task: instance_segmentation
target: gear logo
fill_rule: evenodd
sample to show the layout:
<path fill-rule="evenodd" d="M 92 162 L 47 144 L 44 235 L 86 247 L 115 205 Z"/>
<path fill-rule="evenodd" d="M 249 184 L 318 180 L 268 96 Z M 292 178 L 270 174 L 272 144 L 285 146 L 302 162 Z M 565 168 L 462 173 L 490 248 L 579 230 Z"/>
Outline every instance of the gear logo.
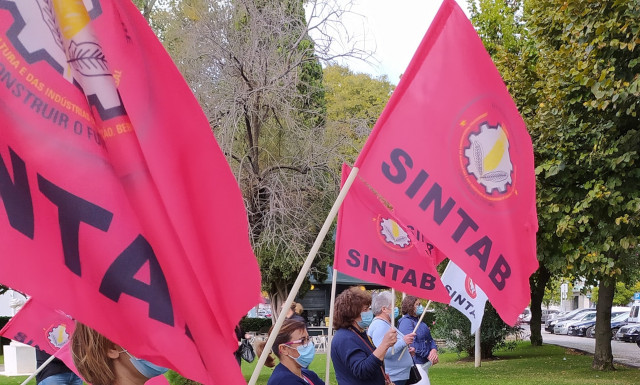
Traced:
<path fill-rule="evenodd" d="M 69 341 L 70 334 L 67 331 L 66 325 L 60 324 L 54 327 L 53 327 L 48 331 L 47 336 L 49 342 L 55 347 L 59 349 L 60 348 Z"/>
<path fill-rule="evenodd" d="M 411 246 L 411 241 L 407 233 L 397 222 L 392 219 L 388 218 L 380 219 L 380 234 L 384 237 L 384 241 L 388 244 L 392 245 L 400 249 L 405 249 Z"/>
<path fill-rule="evenodd" d="M 500 124 L 494 127 L 490 126 L 486 121 L 480 125 L 480 132 L 478 133 L 469 135 L 468 139 L 469 143 L 469 147 L 464 148 L 464 156 L 469 160 L 466 169 L 469 174 L 474 176 L 477 183 L 483 186 L 487 194 L 492 194 L 495 189 L 501 194 L 507 192 L 507 186 L 512 184 L 512 179 L 513 165 L 510 158 L 509 151 L 509 141 L 506 134 Z"/>

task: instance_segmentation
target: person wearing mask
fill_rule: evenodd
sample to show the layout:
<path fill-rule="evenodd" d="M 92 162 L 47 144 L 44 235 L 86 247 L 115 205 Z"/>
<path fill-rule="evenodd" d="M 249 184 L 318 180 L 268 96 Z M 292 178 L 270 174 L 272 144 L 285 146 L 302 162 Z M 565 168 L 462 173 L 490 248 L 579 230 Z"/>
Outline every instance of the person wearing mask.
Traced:
<path fill-rule="evenodd" d="M 64 362 L 57 358 L 53 358 L 44 368 L 36 374 L 36 383 L 39 385 L 82 385 L 83 383 L 82 379 L 66 366 Z M 50 359 L 51 355 L 39 349 L 36 349 L 36 359 L 37 367 L 40 368 L 46 361 Z"/>
<path fill-rule="evenodd" d="M 282 325 L 274 341 L 273 347 L 265 362 L 265 366 L 271 367 L 275 367 L 266 385 L 324 385 L 324 382 L 320 379 L 316 373 L 308 369 L 308 367 L 314 358 L 315 352 L 314 344 L 310 340 L 305 323 L 287 318 Z M 257 355 L 260 356 L 267 341 L 263 341 L 256 344 Z M 280 360 L 279 364 L 275 366 L 275 360 L 271 352 Z M 273 330 L 273 325 L 269 332 L 269 336 Z"/>
<path fill-rule="evenodd" d="M 392 349 L 388 349 L 384 357 L 385 370 L 392 382 L 396 385 L 405 385 L 409 377 L 411 367 L 414 363 L 412 358 L 415 348 L 408 346 L 414 341 L 415 333 L 411 332 L 404 334 L 396 330 L 397 336 L 397 340 Z M 393 298 L 390 291 L 384 291 L 373 295 L 371 305 L 374 318 L 367 332 L 376 346 L 382 343 L 383 338 L 388 331 L 394 329 L 391 323 L 393 312 Z M 405 348 L 408 348 L 408 352 L 404 352 Z"/>
<path fill-rule="evenodd" d="M 373 315 L 370 308 L 371 302 L 371 295 L 358 287 L 352 287 L 339 294 L 335 300 L 334 319 L 334 325 L 335 333 L 331 343 L 331 355 L 338 385 L 380 385 L 391 384 L 389 377 L 385 372 L 384 363 L 385 354 L 397 341 L 397 333 L 393 328 L 386 332 L 377 346 L 373 344 L 365 330 L 373 320 Z"/>
<path fill-rule="evenodd" d="M 151 378 L 165 373 L 167 369 L 156 365 L 148 361 L 134 357 L 123 347 L 114 343 L 93 329 L 76 321 L 76 327 L 71 340 L 71 347 L 74 363 L 80 374 L 88 383 L 95 385 L 141 385 Z"/>
<path fill-rule="evenodd" d="M 423 383 L 429 384 L 428 373 L 429 367 L 438 363 L 438 356 L 437 345 L 431 334 L 429 327 L 423 322 L 418 323 L 420 315 L 424 312 L 424 308 L 417 297 L 409 295 L 403 299 L 401 307 L 403 316 L 398 323 L 398 329 L 403 333 L 411 333 L 418 324 L 415 338 L 411 346 L 415 348 L 415 353 L 414 358 L 416 363 L 422 370 Z"/>

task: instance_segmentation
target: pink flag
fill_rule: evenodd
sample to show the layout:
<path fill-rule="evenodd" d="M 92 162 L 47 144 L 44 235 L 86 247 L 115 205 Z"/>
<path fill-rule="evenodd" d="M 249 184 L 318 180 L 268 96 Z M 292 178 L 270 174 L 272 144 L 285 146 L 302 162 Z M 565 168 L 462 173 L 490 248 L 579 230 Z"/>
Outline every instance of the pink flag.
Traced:
<path fill-rule="evenodd" d="M 194 96 L 131 0 L 92 1 L 86 10 L 82 1 L 56 2 L 0 1 L 0 237 L 0 281 L 69 314 L 92 327 L 140 357 L 176 370 L 190 378 L 203 383 L 245 383 L 232 353 L 238 348 L 233 328 L 246 311 L 260 301 L 260 275 L 249 241 L 247 217 L 238 185 Z"/>
<path fill-rule="evenodd" d="M 32 298 L 30 298 L 22 307 L 15 316 L 14 315 L 0 332 L 1 336 L 29 345 L 46 352 L 51 355 L 57 355 L 58 351 L 69 341 L 75 328 L 75 321 L 69 316 L 61 311 L 52 309 Z"/>
<path fill-rule="evenodd" d="M 434 262 L 438 251 L 422 236 L 419 242 L 415 234 L 420 234 L 411 226 L 405 226 L 385 205 L 363 181 L 356 177 L 340 208 L 338 219 L 334 265 L 335 269 L 348 275 L 366 281 L 391 287 L 406 293 L 444 303 L 448 303 L 450 298 L 438 275 Z M 344 183 L 350 171 L 347 165 L 342 166 L 342 183 Z"/>
<path fill-rule="evenodd" d="M 532 144 L 523 121 L 503 82 L 472 25 L 454 0 L 445 0 L 355 164 L 364 180 L 369 182 L 402 218 L 426 232 L 437 247 L 481 286 L 504 321 L 512 325 L 529 301 L 529 277 L 537 268 L 535 236 L 537 229 L 534 168 Z"/>
<path fill-rule="evenodd" d="M 79 372 L 75 366 L 70 349 L 70 339 L 75 329 L 75 321 L 62 311 L 52 309 L 31 298 L 23 306 L 18 313 L 0 330 L 0 335 L 10 339 L 30 345 L 62 360 L 67 367 L 79 376 Z M 165 385 L 170 384 L 165 376 L 157 376 L 146 382 L 147 385 Z"/>

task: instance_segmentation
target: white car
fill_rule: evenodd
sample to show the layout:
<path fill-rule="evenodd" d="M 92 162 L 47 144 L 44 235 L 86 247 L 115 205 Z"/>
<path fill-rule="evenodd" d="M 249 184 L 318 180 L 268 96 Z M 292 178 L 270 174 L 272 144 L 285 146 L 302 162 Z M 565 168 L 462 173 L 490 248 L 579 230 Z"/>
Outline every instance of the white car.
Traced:
<path fill-rule="evenodd" d="M 594 319 L 595 319 L 596 315 L 596 310 L 593 311 L 585 312 L 572 319 L 561 321 L 555 324 L 554 329 L 554 334 L 567 335 L 569 326 L 573 325 L 573 324 Z"/>

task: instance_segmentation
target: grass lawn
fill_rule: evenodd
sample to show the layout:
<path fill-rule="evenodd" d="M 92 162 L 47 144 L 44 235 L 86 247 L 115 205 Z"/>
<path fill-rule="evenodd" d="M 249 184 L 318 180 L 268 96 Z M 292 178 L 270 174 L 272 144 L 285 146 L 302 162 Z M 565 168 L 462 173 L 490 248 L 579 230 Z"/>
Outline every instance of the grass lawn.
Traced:
<path fill-rule="evenodd" d="M 616 365 L 618 370 L 611 372 L 599 372 L 591 369 L 592 356 L 579 354 L 567 349 L 553 345 L 546 345 L 536 348 L 532 347 L 529 342 L 521 342 L 514 351 L 497 351 L 495 359 L 483 361 L 480 368 L 475 368 L 473 359 L 469 359 L 466 355 L 459 356 L 455 353 L 440 353 L 440 363 L 430 369 L 429 377 L 433 385 L 457 385 L 462 384 L 485 385 L 535 385 L 539 384 L 552 385 L 623 385 L 640 384 L 640 369 Z M 324 380 L 325 374 L 326 354 L 317 354 L 310 368 L 316 372 Z M 264 367 L 256 384 L 265 385 L 273 369 Z M 242 370 L 248 382 L 257 360 L 250 364 L 242 362 Z M 336 384 L 335 375 L 331 372 L 332 384 Z"/>
<path fill-rule="evenodd" d="M 611 372 L 599 372 L 591 369 L 592 356 L 584 355 L 553 345 L 547 345 L 537 348 L 531 347 L 529 342 L 521 342 L 514 351 L 497 351 L 495 359 L 483 361 L 481 368 L 475 368 L 473 359 L 453 353 L 440 353 L 440 363 L 430 370 L 430 380 L 433 385 L 473 384 L 479 385 L 623 385 L 640 384 L 640 369 L 616 365 L 618 370 Z M 325 376 L 326 354 L 317 354 L 310 368 L 316 372 L 323 380 Z M 0 376 L 0 385 L 20 385 L 27 376 L 15 377 Z M 257 381 L 257 385 L 265 385 L 273 369 L 264 367 Z M 242 362 L 242 372 L 248 382 L 257 361 L 251 364 Z M 331 384 L 336 385 L 335 376 L 331 371 Z M 0 364 L 4 357 L 0 356 Z M 29 385 L 36 384 L 32 380 Z"/>

